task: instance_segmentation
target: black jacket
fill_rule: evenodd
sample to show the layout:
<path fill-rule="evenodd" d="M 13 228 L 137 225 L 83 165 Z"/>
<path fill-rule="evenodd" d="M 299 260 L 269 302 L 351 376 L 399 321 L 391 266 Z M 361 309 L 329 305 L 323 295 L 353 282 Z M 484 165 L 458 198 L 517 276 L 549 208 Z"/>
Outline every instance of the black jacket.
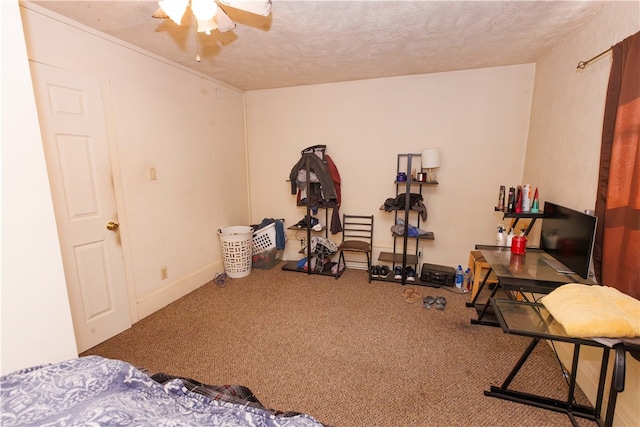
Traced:
<path fill-rule="evenodd" d="M 291 194 L 297 194 L 297 189 L 306 190 L 306 183 L 304 184 L 298 182 L 298 170 L 306 170 L 307 159 L 309 163 L 309 171 L 315 173 L 320 183 L 324 200 L 336 200 L 337 198 L 336 190 L 331 176 L 326 163 L 315 154 L 303 154 L 300 159 L 292 169 L 290 174 L 291 188 Z M 307 181 L 309 178 L 307 175 Z"/>

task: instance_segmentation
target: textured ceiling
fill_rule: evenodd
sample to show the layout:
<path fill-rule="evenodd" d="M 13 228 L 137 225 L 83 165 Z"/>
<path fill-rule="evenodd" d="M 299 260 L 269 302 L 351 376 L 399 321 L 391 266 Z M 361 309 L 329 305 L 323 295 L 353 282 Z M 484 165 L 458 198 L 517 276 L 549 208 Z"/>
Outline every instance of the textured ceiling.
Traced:
<path fill-rule="evenodd" d="M 178 63 L 242 90 L 262 89 L 489 67 L 536 62 L 569 33 L 589 21 L 603 4 L 595 1 L 330 1 L 273 0 L 272 16 L 262 17 L 226 7 L 227 14 L 237 23 L 236 29 L 224 34 L 214 31 L 211 35 L 197 34 L 192 26 L 178 26 L 170 20 L 158 20 L 150 17 L 159 5 L 154 1 L 53 1 L 33 2 L 45 8 Z M 185 16 L 182 23 L 193 22 L 192 18 Z M 199 50 L 201 62 L 194 60 Z"/>

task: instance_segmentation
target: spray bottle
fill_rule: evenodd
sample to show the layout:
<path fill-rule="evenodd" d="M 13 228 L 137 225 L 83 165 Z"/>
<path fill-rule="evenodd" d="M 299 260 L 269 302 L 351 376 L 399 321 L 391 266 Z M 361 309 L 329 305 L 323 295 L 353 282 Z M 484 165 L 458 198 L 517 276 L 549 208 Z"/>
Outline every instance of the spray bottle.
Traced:
<path fill-rule="evenodd" d="M 503 226 L 499 226 L 497 227 L 498 231 L 496 237 L 496 245 L 499 246 L 505 246 L 506 242 L 506 239 Z"/>

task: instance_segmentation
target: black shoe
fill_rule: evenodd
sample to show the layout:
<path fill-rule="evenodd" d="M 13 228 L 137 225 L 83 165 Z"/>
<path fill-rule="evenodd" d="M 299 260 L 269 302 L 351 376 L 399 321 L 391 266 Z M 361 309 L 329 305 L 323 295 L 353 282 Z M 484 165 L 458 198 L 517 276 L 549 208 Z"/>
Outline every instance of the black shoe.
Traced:
<path fill-rule="evenodd" d="M 412 267 L 408 266 L 407 268 L 406 266 L 406 280 L 409 281 L 415 281 L 415 271 Z"/>
<path fill-rule="evenodd" d="M 319 224 L 319 220 L 317 218 L 313 217 L 308 217 L 306 216 L 303 218 L 297 223 L 294 225 L 298 228 L 311 228 L 316 225 Z"/>
<path fill-rule="evenodd" d="M 371 269 L 371 275 L 373 278 L 377 278 L 380 277 L 379 274 L 379 266 L 372 266 Z"/>
<path fill-rule="evenodd" d="M 379 267 L 379 277 L 382 278 L 386 278 L 388 277 L 390 273 L 390 268 L 385 265 Z"/>

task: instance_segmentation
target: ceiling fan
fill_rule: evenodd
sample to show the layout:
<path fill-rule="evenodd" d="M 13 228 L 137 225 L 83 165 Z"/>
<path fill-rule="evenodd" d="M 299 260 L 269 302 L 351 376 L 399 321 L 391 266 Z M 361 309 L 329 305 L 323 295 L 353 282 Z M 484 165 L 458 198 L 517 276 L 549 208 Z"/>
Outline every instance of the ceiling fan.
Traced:
<path fill-rule="evenodd" d="M 203 32 L 209 35 L 213 30 L 217 30 L 222 33 L 229 31 L 235 28 L 236 24 L 232 21 L 224 10 L 222 6 L 235 8 L 248 12 L 264 16 L 268 16 L 271 12 L 271 0 L 162 0 L 158 2 L 160 7 L 152 16 L 159 19 L 165 19 L 169 18 L 177 24 L 181 25 L 182 18 L 189 4 L 192 12 L 196 19 L 197 23 L 196 27 L 198 32 Z"/>

